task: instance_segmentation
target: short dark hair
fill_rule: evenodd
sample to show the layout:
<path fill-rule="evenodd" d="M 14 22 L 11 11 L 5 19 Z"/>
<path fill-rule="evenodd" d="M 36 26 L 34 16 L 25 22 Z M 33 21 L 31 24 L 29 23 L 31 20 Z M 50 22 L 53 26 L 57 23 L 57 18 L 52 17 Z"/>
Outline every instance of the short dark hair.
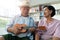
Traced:
<path fill-rule="evenodd" d="M 54 7 L 50 5 L 46 5 L 45 7 L 44 5 L 44 9 L 46 7 L 50 10 L 52 10 L 51 17 L 53 17 L 56 13 L 55 12 L 55 8 Z"/>

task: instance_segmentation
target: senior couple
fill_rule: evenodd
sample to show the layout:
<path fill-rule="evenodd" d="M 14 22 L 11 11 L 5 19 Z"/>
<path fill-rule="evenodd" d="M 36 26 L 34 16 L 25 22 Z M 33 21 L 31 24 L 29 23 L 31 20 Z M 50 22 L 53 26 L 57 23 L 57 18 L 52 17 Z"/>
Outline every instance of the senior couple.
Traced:
<path fill-rule="evenodd" d="M 21 15 L 18 15 L 16 16 L 10 21 L 10 23 L 7 25 L 7 32 L 9 33 L 5 35 L 3 35 L 0 37 L 0 40 L 33 40 L 33 35 L 31 35 L 31 33 L 36 31 L 36 33 L 35 33 L 35 40 L 60 40 L 60 31 L 59 30 L 60 30 L 60 21 L 53 18 L 52 18 L 55 15 L 55 8 L 53 6 L 46 6 L 44 7 L 44 17 L 39 22 L 37 27 L 32 17 L 29 16 L 29 10 L 30 10 L 30 6 L 29 3 L 27 1 L 22 2 L 22 5 L 19 6 L 21 12 Z M 42 26 L 44 26 L 46 28 L 44 29 L 45 31 L 42 30 L 43 32 L 42 34 L 40 34 L 41 30 L 39 29 L 39 27 L 42 27 L 43 30 L 43 27 Z M 23 4 L 23 3 L 25 3 Z M 29 27 L 27 28 L 27 27 Z M 25 28 L 25 29 L 24 28 Z M 36 29 L 37 28 L 37 29 Z M 37 31 L 36 30 L 37 30 Z"/>

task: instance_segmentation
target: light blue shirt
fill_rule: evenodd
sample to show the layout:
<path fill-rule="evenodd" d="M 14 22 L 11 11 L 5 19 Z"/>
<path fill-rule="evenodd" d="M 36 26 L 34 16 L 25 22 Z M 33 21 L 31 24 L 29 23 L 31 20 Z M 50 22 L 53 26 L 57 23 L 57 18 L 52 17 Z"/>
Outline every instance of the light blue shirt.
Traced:
<path fill-rule="evenodd" d="M 32 17 L 27 16 L 29 17 L 17 16 L 13 18 L 13 21 L 12 19 L 8 25 L 7 24 L 7 29 L 9 27 L 13 27 L 13 25 L 17 23 L 20 24 L 25 24 L 29 27 L 35 27 L 36 26 L 33 19 L 32 18 Z M 17 36 L 21 38 L 22 37 L 30 36 L 31 34 L 31 32 L 29 30 L 28 32 L 17 35 Z M 8 32 L 8 33 L 13 35 L 14 37 L 15 35 L 15 34 Z"/>

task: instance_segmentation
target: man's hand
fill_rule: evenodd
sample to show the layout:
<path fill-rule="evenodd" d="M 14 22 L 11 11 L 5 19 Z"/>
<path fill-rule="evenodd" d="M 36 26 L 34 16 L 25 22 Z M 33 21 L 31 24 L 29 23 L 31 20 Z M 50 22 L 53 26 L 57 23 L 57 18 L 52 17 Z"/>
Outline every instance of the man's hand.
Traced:
<path fill-rule="evenodd" d="M 14 31 L 12 31 L 16 34 L 24 33 L 28 30 L 22 28 L 26 26 L 25 24 L 15 24 L 13 28 Z"/>
<path fill-rule="evenodd" d="M 15 27 L 17 29 L 22 30 L 22 25 L 20 24 L 16 24 L 12 27 Z"/>
<path fill-rule="evenodd" d="M 36 31 L 35 30 L 34 26 L 33 28 L 29 28 L 30 31 L 32 32 Z"/>
<path fill-rule="evenodd" d="M 16 35 L 20 34 L 22 30 L 22 25 L 20 24 L 15 24 L 13 27 L 13 33 Z"/>
<path fill-rule="evenodd" d="M 15 34 L 15 35 L 19 35 L 17 34 L 20 33 L 20 31 L 15 27 L 8 27 L 7 31 Z"/>
<path fill-rule="evenodd" d="M 16 35 L 18 35 L 22 33 L 25 33 L 27 31 L 25 29 L 21 29 L 13 28 L 13 33 Z"/>
<path fill-rule="evenodd" d="M 15 24 L 15 27 L 17 27 L 17 29 L 21 30 L 22 29 L 27 26 L 25 25 L 27 24 Z"/>

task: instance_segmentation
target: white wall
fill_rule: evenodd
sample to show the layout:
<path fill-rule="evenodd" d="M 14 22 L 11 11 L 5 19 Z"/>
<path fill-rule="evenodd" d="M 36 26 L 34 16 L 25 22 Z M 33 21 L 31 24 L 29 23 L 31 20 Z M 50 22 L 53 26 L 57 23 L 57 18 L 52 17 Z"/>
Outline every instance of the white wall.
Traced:
<path fill-rule="evenodd" d="M 30 0 L 32 6 L 35 5 L 47 3 L 59 3 L 60 1 L 60 0 Z"/>
<path fill-rule="evenodd" d="M 58 4 L 52 4 L 55 8 L 56 9 L 60 9 L 60 3 Z"/>

